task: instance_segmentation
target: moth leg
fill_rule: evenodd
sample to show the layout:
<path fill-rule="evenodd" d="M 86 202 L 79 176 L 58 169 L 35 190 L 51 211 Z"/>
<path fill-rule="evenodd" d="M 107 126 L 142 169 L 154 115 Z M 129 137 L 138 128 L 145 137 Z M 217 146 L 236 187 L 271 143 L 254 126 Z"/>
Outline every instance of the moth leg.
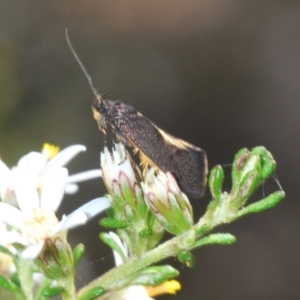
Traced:
<path fill-rule="evenodd" d="M 107 135 L 105 134 L 104 133 L 103 138 L 105 147 L 107 147 Z"/>
<path fill-rule="evenodd" d="M 142 172 L 143 176 L 145 176 L 147 171 L 149 167 L 153 167 L 157 173 L 157 171 L 161 169 L 149 158 L 141 151 L 140 152 L 137 148 L 136 152 L 139 152 L 140 158 L 140 166 L 141 166 L 143 170 Z"/>
<path fill-rule="evenodd" d="M 98 127 L 102 133 L 103 135 L 103 137 L 104 145 L 107 146 L 107 136 L 106 129 L 103 127 L 99 125 Z"/>

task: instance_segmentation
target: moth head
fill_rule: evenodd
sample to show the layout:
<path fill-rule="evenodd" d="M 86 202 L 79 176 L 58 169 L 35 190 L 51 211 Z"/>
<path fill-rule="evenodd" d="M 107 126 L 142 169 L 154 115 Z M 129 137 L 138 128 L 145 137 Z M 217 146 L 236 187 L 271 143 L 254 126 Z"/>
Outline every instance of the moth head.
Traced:
<path fill-rule="evenodd" d="M 105 134 L 106 134 L 107 124 L 107 120 L 106 122 L 107 116 L 107 107 L 105 103 L 100 95 L 97 95 L 97 96 L 93 103 L 92 107 L 93 115 L 97 123 L 100 130 Z"/>

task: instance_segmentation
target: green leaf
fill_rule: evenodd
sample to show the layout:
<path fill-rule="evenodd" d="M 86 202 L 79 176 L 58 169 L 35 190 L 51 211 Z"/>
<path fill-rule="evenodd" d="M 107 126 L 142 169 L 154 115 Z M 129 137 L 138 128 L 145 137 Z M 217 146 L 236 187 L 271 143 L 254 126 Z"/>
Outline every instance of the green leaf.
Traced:
<path fill-rule="evenodd" d="M 217 200 L 219 203 L 222 193 L 222 187 L 224 179 L 224 172 L 221 166 L 219 165 L 218 165 L 214 167 L 210 172 L 208 184 L 209 184 L 209 188 L 213 198 Z"/>
<path fill-rule="evenodd" d="M 265 147 L 260 146 L 256 147 L 251 151 L 252 154 L 256 154 L 260 156 L 262 168 L 261 171 L 261 177 L 262 181 L 264 181 L 272 175 L 276 168 L 276 163 L 272 155 L 269 151 L 267 151 Z"/>
<path fill-rule="evenodd" d="M 53 280 L 49 279 L 50 278 L 45 278 L 40 284 L 36 286 L 35 299 L 42 300 L 46 300 L 50 298 L 48 297 L 52 297 L 56 295 L 61 292 L 62 292 L 63 288 L 58 286 L 50 286 L 53 284 Z"/>
<path fill-rule="evenodd" d="M 17 272 L 15 272 L 11 277 L 10 279 L 13 283 L 19 287 L 21 287 L 20 280 Z"/>
<path fill-rule="evenodd" d="M 121 257 L 123 262 L 127 259 L 126 258 L 125 254 L 119 244 L 107 233 L 101 233 L 99 236 L 101 240 L 118 253 Z"/>
<path fill-rule="evenodd" d="M 43 296 L 48 297 L 53 297 L 61 293 L 63 289 L 64 288 L 60 287 L 56 286 L 57 287 L 49 287 L 44 289 L 42 293 Z"/>
<path fill-rule="evenodd" d="M 108 217 L 115 219 L 116 217 L 116 213 L 113 207 L 108 208 L 106 211 L 106 215 L 107 213 Z M 109 198 L 111 202 L 112 201 L 112 197 L 108 194 L 107 193 L 104 197 L 108 198 L 108 200 Z"/>
<path fill-rule="evenodd" d="M 211 225 L 207 223 L 203 224 L 198 230 L 197 228 L 196 234 L 198 235 L 202 235 L 206 232 L 210 230 L 211 230 Z"/>
<path fill-rule="evenodd" d="M 243 184 L 249 175 L 248 173 L 251 172 L 257 172 L 258 176 L 259 179 L 261 179 L 261 167 L 262 169 L 260 156 L 257 154 L 250 153 L 247 149 L 243 149 L 238 152 L 238 153 L 235 158 L 235 160 L 232 169 L 232 188 L 231 193 L 232 195 L 236 195 L 240 191 L 242 183 Z M 248 184 L 249 186 L 249 181 Z"/>
<path fill-rule="evenodd" d="M 149 267 L 141 271 L 134 274 L 132 275 L 136 277 L 134 280 L 130 281 L 130 285 L 136 284 L 137 285 L 146 285 L 155 286 L 160 284 L 164 282 L 169 279 L 179 276 L 179 272 L 174 268 L 173 267 L 168 265 L 163 265 L 165 266 L 157 266 Z"/>
<path fill-rule="evenodd" d="M 236 242 L 236 238 L 231 234 L 227 233 L 214 233 L 216 234 L 211 234 L 197 241 L 192 249 L 208 245 L 215 244 L 226 245 L 230 245 Z"/>
<path fill-rule="evenodd" d="M 244 149 L 239 150 L 234 159 L 232 169 L 232 184 L 233 186 L 239 182 L 241 175 L 241 173 L 250 156 L 250 152 L 246 148 L 242 148 Z"/>
<path fill-rule="evenodd" d="M 106 218 L 102 218 L 99 222 L 100 225 L 106 228 L 122 228 L 127 226 L 127 222 L 120 220 L 115 219 L 107 217 Z"/>
<path fill-rule="evenodd" d="M 105 293 L 105 289 L 103 287 L 99 286 L 91 289 L 81 295 L 77 300 L 89 300 L 94 298 L 99 297 Z"/>
<path fill-rule="evenodd" d="M 244 215 L 252 213 L 258 213 L 268 209 L 272 208 L 277 205 L 280 201 L 282 201 L 285 196 L 285 192 L 283 191 L 278 191 L 276 192 L 275 192 L 263 199 L 259 201 L 249 205 L 239 211 L 238 217 L 244 216 Z"/>
<path fill-rule="evenodd" d="M 238 192 L 237 201 L 239 207 L 238 208 L 242 206 L 250 197 L 255 191 L 259 185 L 260 183 L 260 177 L 257 171 L 255 170 L 251 170 L 253 171 L 249 171 L 242 179 L 242 182 L 240 183 Z"/>
<path fill-rule="evenodd" d="M 47 238 L 45 241 L 45 245 L 42 251 L 39 256 L 39 258 L 35 260 L 36 262 L 43 271 L 47 277 L 58 280 L 59 279 L 66 279 L 66 268 L 70 272 L 74 272 L 73 267 L 74 266 L 73 255 L 71 248 L 67 241 L 58 237 L 54 238 L 55 239 Z"/>
<path fill-rule="evenodd" d="M 193 267 L 195 265 L 196 261 L 196 260 L 194 256 L 191 252 L 185 250 L 181 251 L 178 255 L 178 260 L 183 263 L 184 263 L 189 267 Z"/>
<path fill-rule="evenodd" d="M 21 292 L 21 289 L 15 284 L 11 281 L 5 277 L 1 275 L 0 276 L 0 287 L 1 287 L 8 290 L 12 291 L 16 291 Z"/>
<path fill-rule="evenodd" d="M 138 233 L 139 237 L 143 238 L 147 238 L 152 234 L 152 230 L 148 229 L 144 229 L 142 230 Z"/>
<path fill-rule="evenodd" d="M 15 256 L 9 249 L 2 245 L 0 245 L 0 252 L 1 252 L 10 256 L 13 257 Z"/>
<path fill-rule="evenodd" d="M 82 244 L 78 244 L 73 251 L 73 268 L 75 269 L 79 261 L 83 255 L 85 250 L 85 246 Z"/>
<path fill-rule="evenodd" d="M 147 249 L 150 250 L 154 248 L 161 240 L 164 235 L 165 231 L 164 227 L 161 224 L 155 216 L 151 211 L 148 212 L 147 221 L 147 227 L 151 232 L 151 236 L 150 234 L 147 238 Z"/>
<path fill-rule="evenodd" d="M 250 155 L 249 159 L 247 161 L 243 167 L 244 168 L 241 171 L 240 183 L 241 182 L 243 181 L 245 176 L 250 172 L 255 171 L 259 173 L 260 175 L 261 171 L 261 161 L 259 156 L 257 155 Z"/>

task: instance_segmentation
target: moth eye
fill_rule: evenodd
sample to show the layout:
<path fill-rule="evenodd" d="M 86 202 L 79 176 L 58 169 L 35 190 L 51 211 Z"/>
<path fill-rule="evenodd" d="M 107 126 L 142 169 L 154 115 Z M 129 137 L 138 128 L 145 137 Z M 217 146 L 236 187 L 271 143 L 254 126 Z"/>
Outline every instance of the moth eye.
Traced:
<path fill-rule="evenodd" d="M 99 108 L 97 109 L 100 114 L 104 114 L 106 111 L 106 109 L 103 104 L 101 104 L 97 107 Z"/>

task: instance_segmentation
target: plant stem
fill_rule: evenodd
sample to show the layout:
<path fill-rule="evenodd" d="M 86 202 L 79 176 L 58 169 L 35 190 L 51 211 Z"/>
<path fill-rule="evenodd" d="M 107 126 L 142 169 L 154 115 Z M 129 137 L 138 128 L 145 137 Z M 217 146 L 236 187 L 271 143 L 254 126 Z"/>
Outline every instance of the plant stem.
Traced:
<path fill-rule="evenodd" d="M 151 265 L 170 257 L 176 256 L 183 250 L 191 250 L 199 240 L 211 232 L 213 229 L 222 224 L 232 222 L 240 217 L 238 208 L 233 209 L 226 203 L 231 200 L 232 195 L 226 195 L 228 199 L 224 199 L 223 206 L 209 209 L 197 223 L 188 231 L 165 242 L 152 250 L 147 252 L 140 257 L 133 257 L 131 258 L 123 264 L 109 271 L 102 276 L 96 279 L 78 291 L 77 296 L 78 298 L 93 289 L 98 287 L 102 287 L 106 291 L 118 289 L 128 285 L 128 274 L 133 274 Z M 284 192 L 279 192 L 278 196 L 275 204 L 279 202 L 284 196 Z M 266 202 L 265 199 L 260 201 L 262 201 Z"/>
<path fill-rule="evenodd" d="M 73 273 L 68 276 L 67 275 L 66 281 L 59 281 L 60 285 L 64 287 L 62 292 L 61 295 L 63 300 L 75 300 L 77 299 L 76 294 L 76 289 L 74 283 L 74 278 Z"/>
<path fill-rule="evenodd" d="M 193 228 L 181 235 L 177 236 L 166 242 L 160 245 L 154 249 L 146 253 L 141 257 L 133 257 L 117 268 L 114 268 L 103 275 L 99 278 L 96 279 L 78 291 L 77 297 L 79 297 L 85 293 L 93 288 L 101 286 L 106 290 L 110 290 L 122 288 L 124 283 L 124 278 L 126 278 L 128 274 L 133 274 L 138 271 L 143 269 L 148 266 L 170 257 L 173 257 L 177 255 L 183 250 L 187 250 L 191 249 L 194 244 L 195 229 L 198 228 L 199 224 L 195 224 Z M 207 234 L 209 230 L 207 229 L 203 234 L 203 235 Z"/>
<path fill-rule="evenodd" d="M 19 278 L 23 294 L 25 299 L 28 300 L 33 300 L 33 288 L 32 269 L 32 261 L 25 259 L 20 256 L 17 265 Z"/>

